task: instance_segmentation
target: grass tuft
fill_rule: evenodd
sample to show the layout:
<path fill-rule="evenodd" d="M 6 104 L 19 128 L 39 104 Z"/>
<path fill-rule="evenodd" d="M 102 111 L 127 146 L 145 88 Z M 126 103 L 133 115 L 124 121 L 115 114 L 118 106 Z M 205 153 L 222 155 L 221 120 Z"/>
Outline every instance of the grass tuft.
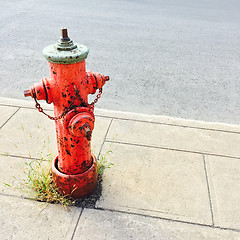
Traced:
<path fill-rule="evenodd" d="M 57 191 L 57 187 L 54 184 L 52 179 L 51 168 L 50 169 L 51 162 L 49 159 L 48 161 L 40 160 L 42 161 L 34 160 L 29 163 L 26 163 L 26 167 L 27 179 L 24 179 L 22 185 L 27 188 L 30 189 L 34 190 L 36 194 L 36 200 L 38 201 L 50 203 L 59 203 L 63 206 L 65 207 L 70 206 L 74 204 L 74 200 L 69 196 L 67 195 L 63 195 Z"/>
<path fill-rule="evenodd" d="M 107 160 L 107 155 L 108 155 L 113 152 L 110 150 L 108 151 L 103 155 L 100 155 L 98 160 L 97 171 L 100 178 L 101 180 L 103 175 L 103 174 L 105 170 L 110 168 L 115 165 L 113 163 L 109 163 Z"/>
<path fill-rule="evenodd" d="M 47 160 L 42 159 L 40 160 L 33 160 L 29 163 L 25 162 L 26 166 L 24 167 L 27 178 L 22 180 L 23 179 L 17 180 L 15 177 L 14 184 L 3 183 L 7 187 L 15 187 L 16 183 L 21 190 L 26 190 L 26 188 L 32 190 L 36 193 L 36 200 L 38 201 L 50 203 L 59 203 L 65 207 L 73 205 L 76 201 L 68 195 L 64 195 L 58 192 L 56 187 L 53 182 L 51 170 L 51 163 L 53 159 L 52 153 L 47 155 Z M 103 155 L 99 156 L 97 169 L 98 175 L 98 185 L 102 178 L 104 171 L 114 165 L 113 163 L 108 163 L 106 159 L 107 155 L 113 151 L 109 151 Z M 44 141 L 44 145 L 42 149 L 38 154 L 43 157 L 43 151 L 50 142 L 50 138 L 48 135 L 47 140 Z M 23 124 L 21 124 L 21 128 L 24 133 L 25 130 Z M 33 136 L 31 132 L 28 135 L 31 139 Z M 94 201 L 90 198 L 85 201 Z M 101 185 L 99 185 L 97 189 L 101 189 Z M 42 130 L 46 131 L 46 127 Z M 93 193 L 97 196 L 99 194 Z M 37 127 L 40 128 L 39 124 Z M 29 157 L 31 158 L 30 152 Z"/>
<path fill-rule="evenodd" d="M 52 179 L 51 166 L 52 156 L 51 158 L 49 154 L 48 160 L 33 160 L 29 163 L 25 162 L 26 165 L 25 170 L 26 175 L 27 173 L 27 178 L 20 182 L 21 188 L 26 188 L 32 190 L 36 193 L 36 200 L 38 201 L 50 203 L 58 203 L 65 207 L 67 207 L 75 204 L 75 200 L 70 196 L 59 193 L 57 188 L 54 184 Z M 99 156 L 97 170 L 98 174 L 98 178 L 101 182 L 104 171 L 115 165 L 112 163 L 108 163 L 107 159 L 107 155 L 113 151 L 109 150 L 108 152 L 103 155 Z M 11 187 L 11 185 L 4 183 L 6 186 Z"/>

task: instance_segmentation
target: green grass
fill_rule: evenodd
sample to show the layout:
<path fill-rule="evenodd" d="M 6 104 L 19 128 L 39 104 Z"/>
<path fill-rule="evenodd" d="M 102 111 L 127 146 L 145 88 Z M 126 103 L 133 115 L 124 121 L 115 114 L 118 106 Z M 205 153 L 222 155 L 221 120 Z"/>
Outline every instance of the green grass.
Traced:
<path fill-rule="evenodd" d="M 34 160 L 29 163 L 26 163 L 26 170 L 27 178 L 23 180 L 22 185 L 22 186 L 32 190 L 36 193 L 36 200 L 38 201 L 52 203 L 59 203 L 65 207 L 69 206 L 73 204 L 74 204 L 74 200 L 69 196 L 65 196 L 58 192 L 56 187 L 53 182 L 52 177 L 50 165 L 51 165 L 51 161 L 42 161 Z"/>
<path fill-rule="evenodd" d="M 58 203 L 65 207 L 73 205 L 75 201 L 68 195 L 63 195 L 57 191 L 57 187 L 53 184 L 51 169 L 51 163 L 53 158 L 50 153 L 48 156 L 48 160 L 43 160 L 43 158 L 40 160 L 33 160 L 29 162 L 25 162 L 24 172 L 26 173 L 26 179 L 17 180 L 18 186 L 21 190 L 32 190 L 36 193 L 35 198 L 38 201 L 50 203 Z M 105 170 L 113 166 L 113 163 L 108 163 L 107 156 L 112 151 L 108 151 L 107 153 L 99 156 L 97 171 L 101 180 Z M 3 184 L 7 187 L 14 187 L 14 183 L 13 185 L 6 183 Z M 15 181 L 16 184 L 16 178 Z"/>
<path fill-rule="evenodd" d="M 103 155 L 100 155 L 98 160 L 97 171 L 100 178 L 101 180 L 103 175 L 103 174 L 105 170 L 110 168 L 115 165 L 113 163 L 109 163 L 107 160 L 107 155 L 108 155 L 113 152 L 110 150 L 108 151 Z"/>

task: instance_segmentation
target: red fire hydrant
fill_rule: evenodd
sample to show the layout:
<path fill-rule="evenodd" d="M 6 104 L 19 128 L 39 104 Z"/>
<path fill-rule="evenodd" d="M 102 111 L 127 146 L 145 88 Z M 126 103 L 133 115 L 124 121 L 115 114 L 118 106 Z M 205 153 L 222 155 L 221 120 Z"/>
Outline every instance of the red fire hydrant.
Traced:
<path fill-rule="evenodd" d="M 43 50 L 43 54 L 49 63 L 50 71 L 50 79 L 45 78 L 40 82 L 36 83 L 28 90 L 24 91 L 25 97 L 30 96 L 35 100 L 37 109 L 47 115 L 50 119 L 55 120 L 58 150 L 58 156 L 52 161 L 52 174 L 54 182 L 59 191 L 66 195 L 70 195 L 74 198 L 79 198 L 87 195 L 91 193 L 95 190 L 97 183 L 97 162 L 96 158 L 91 152 L 90 142 L 95 120 L 94 113 L 94 105 L 100 97 L 102 92 L 102 87 L 110 78 L 99 73 L 86 72 L 85 67 L 85 60 L 88 54 L 88 49 L 85 45 L 74 44 L 72 40 L 68 37 L 67 29 L 62 29 L 62 36 L 56 44 L 48 46 Z M 44 112 L 37 100 L 46 100 L 47 103 L 53 103 L 54 107 L 54 118 Z M 90 105 L 88 102 L 88 95 L 95 93 L 98 88 L 99 93 L 94 101 Z"/>

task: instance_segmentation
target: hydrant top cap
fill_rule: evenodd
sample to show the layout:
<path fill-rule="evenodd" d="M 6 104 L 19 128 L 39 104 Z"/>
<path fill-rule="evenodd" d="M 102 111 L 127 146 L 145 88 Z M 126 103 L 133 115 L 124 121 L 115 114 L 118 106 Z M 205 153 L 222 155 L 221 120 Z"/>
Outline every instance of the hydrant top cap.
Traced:
<path fill-rule="evenodd" d="M 88 48 L 84 45 L 78 44 L 74 44 L 74 42 L 69 38 L 67 33 L 67 29 L 62 29 L 62 36 L 59 41 L 55 44 L 50 45 L 44 48 L 42 53 L 47 60 L 48 61 L 53 63 L 64 64 L 71 64 L 80 62 L 86 59 L 89 52 Z"/>

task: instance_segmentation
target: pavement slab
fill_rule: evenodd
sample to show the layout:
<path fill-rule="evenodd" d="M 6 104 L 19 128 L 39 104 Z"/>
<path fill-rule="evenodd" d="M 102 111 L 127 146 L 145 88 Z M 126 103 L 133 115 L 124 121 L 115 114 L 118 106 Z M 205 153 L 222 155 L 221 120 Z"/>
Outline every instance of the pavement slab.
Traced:
<path fill-rule="evenodd" d="M 16 111 L 20 108 L 14 107 L 12 107 L 10 108 L 6 106 L 0 106 L 0 116 L 1 114 L 0 123 L 0 128 L 2 128 L 4 124 L 8 121 L 13 114 L 17 112 Z"/>
<path fill-rule="evenodd" d="M 74 236 L 73 240 L 114 240 L 131 239 L 144 240 L 148 239 L 159 240 L 214 240 L 218 239 L 225 240 L 240 240 L 240 232 L 228 231 L 221 229 L 179 222 L 170 221 L 154 218 L 130 214 L 108 211 L 88 209 L 84 209 Z"/>
<path fill-rule="evenodd" d="M 30 240 L 34 239 L 63 240 L 70 240 L 72 236 L 80 214 L 81 210 L 80 208 L 71 207 L 68 211 L 59 205 L 50 204 L 42 203 L 31 200 L 23 199 L 15 197 L 0 195 L 0 240 Z"/>
<path fill-rule="evenodd" d="M 205 129 L 201 129 L 190 127 L 184 126 L 186 127 L 161 124 L 128 120 L 124 120 L 114 119 L 108 135 L 107 140 L 111 141 L 115 141 L 127 143 L 132 144 L 139 144 L 158 147 L 182 150 L 183 151 L 188 151 L 202 153 L 219 155 L 235 157 L 240 157 L 240 150 L 239 146 L 240 138 L 240 134 L 233 132 L 234 133 L 229 132 Z"/>
<path fill-rule="evenodd" d="M 57 150 L 55 132 L 55 127 L 54 122 L 47 119 L 44 115 L 39 113 L 37 110 L 31 109 L 21 108 L 4 126 L 1 130 L 0 141 L 0 153 L 8 154 L 25 157 L 34 158 L 47 158 L 48 154 L 57 155 Z"/>
<path fill-rule="evenodd" d="M 108 162 L 113 162 L 114 166 L 104 172 L 102 187 L 102 195 L 96 204 L 95 209 L 84 209 L 71 207 L 69 212 L 63 209 L 60 205 L 44 204 L 32 200 L 33 194 L 14 187 L 16 181 L 26 178 L 26 163 L 42 158 L 46 159 L 54 157 L 57 153 L 55 130 L 54 122 L 38 112 L 31 101 L 22 101 L 0 98 L 0 113 L 2 117 L 0 122 L 0 172 L 0 239 L 85 239 L 153 239 L 172 240 L 213 239 L 240 240 L 240 220 L 239 215 L 240 189 L 240 150 L 238 146 L 240 141 L 240 126 L 220 123 L 212 123 L 158 116 L 112 111 L 101 109 L 95 109 L 96 119 L 92 140 L 92 148 L 95 155 L 102 154 Z M 51 105 L 42 104 L 49 114 L 53 114 Z M 6 187 L 5 182 L 13 187 Z"/>
<path fill-rule="evenodd" d="M 95 114 L 97 115 L 109 117 L 121 120 L 130 120 L 143 122 L 150 123 L 157 123 L 169 126 L 173 126 L 186 127 L 207 130 L 216 130 L 228 132 L 240 133 L 240 125 L 234 124 L 230 124 L 218 122 L 209 122 L 187 119 L 179 118 L 160 115 L 150 115 L 131 112 L 126 112 L 110 110 L 106 109 L 96 108 L 95 110 Z M 1 102 L 1 97 L 0 99 L 0 104 Z"/>
<path fill-rule="evenodd" d="M 24 191 L 20 190 L 20 186 L 24 178 L 26 181 L 27 173 L 26 174 L 25 171 L 26 166 L 25 162 L 30 162 L 30 160 L 19 158 L 7 156 L 0 155 L 0 177 L 1 175 L 0 182 L 0 193 L 2 193 L 10 195 L 21 196 L 25 196 Z"/>
<path fill-rule="evenodd" d="M 33 167 L 40 160 L 25 159 L 25 158 L 0 155 L 0 193 L 4 194 L 5 195 L 17 196 L 27 198 L 34 198 L 36 197 L 36 193 L 32 190 L 28 189 L 24 184 L 24 181 L 27 180 L 27 176 L 29 169 L 29 164 L 30 162 Z M 41 165 L 46 167 L 50 167 L 50 163 L 47 161 L 42 161 Z"/>
<path fill-rule="evenodd" d="M 108 143 L 103 147 L 103 152 L 112 151 L 106 158 L 109 162 L 115 163 L 113 167 L 105 172 L 102 185 L 102 196 L 97 203 L 97 207 L 109 209 L 142 214 L 186 221 L 207 224 L 211 225 L 212 223 L 209 199 L 205 172 L 203 158 L 201 154 L 186 153 L 182 152 L 153 148 L 113 143 Z"/>
<path fill-rule="evenodd" d="M 210 156 L 206 156 L 206 164 L 208 172 L 209 180 L 210 191 L 212 200 L 213 213 L 214 217 L 214 224 L 221 227 L 230 228 L 240 229 L 240 174 L 240 159 L 236 159 L 220 157 Z"/>

